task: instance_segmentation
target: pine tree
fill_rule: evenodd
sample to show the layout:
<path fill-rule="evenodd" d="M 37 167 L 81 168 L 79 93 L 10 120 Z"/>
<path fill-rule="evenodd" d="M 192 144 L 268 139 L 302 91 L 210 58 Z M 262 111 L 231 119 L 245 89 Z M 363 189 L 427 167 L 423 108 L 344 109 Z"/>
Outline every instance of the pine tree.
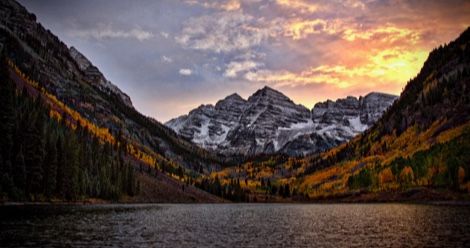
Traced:
<path fill-rule="evenodd" d="M 23 149 L 20 147 L 18 154 L 17 154 L 15 159 L 15 163 L 12 169 L 12 171 L 14 182 L 16 186 L 19 190 L 23 192 L 25 190 L 26 180 L 26 168 L 25 161 L 23 153 Z"/>
<path fill-rule="evenodd" d="M 43 175 L 42 166 L 44 155 L 44 139 L 43 141 L 44 126 L 43 115 L 37 111 L 33 111 L 30 117 L 31 123 L 25 131 L 25 138 L 24 142 L 25 152 L 26 174 L 27 178 L 26 193 L 31 194 L 40 193 L 42 189 L 42 177 Z"/>
<path fill-rule="evenodd" d="M 65 179 L 66 181 L 65 172 L 65 168 L 67 165 L 67 160 L 65 152 L 65 148 L 64 139 L 60 135 L 56 143 L 57 153 L 57 162 L 56 183 L 56 187 L 55 191 L 61 198 L 65 198 L 66 191 L 65 190 Z"/>
<path fill-rule="evenodd" d="M 79 187 L 78 181 L 79 159 L 79 149 L 76 138 L 73 134 L 67 134 L 67 141 L 65 145 L 65 151 L 67 162 L 64 168 L 65 182 L 65 198 L 69 200 L 74 200 L 78 197 Z"/>
<path fill-rule="evenodd" d="M 134 167 L 127 159 L 126 143 L 124 137 L 120 134 L 120 146 L 116 148 L 109 143 L 102 141 L 79 124 L 75 132 L 65 119 L 71 120 L 66 111 L 61 111 L 62 119 L 58 122 L 48 116 L 49 112 L 43 102 L 44 97 L 40 94 L 34 99 L 30 91 L 23 86 L 22 94 L 16 94 L 14 84 L 9 81 L 7 73 L 1 73 L 0 88 L 0 180 L 0 192 L 7 194 L 10 199 L 39 199 L 43 194 L 47 197 L 57 196 L 62 199 L 75 200 L 82 196 L 90 196 L 117 199 L 123 194 L 133 195 L 138 193 L 140 185 L 135 176 Z M 166 164 L 163 160 L 161 166 L 173 173 L 177 172 L 180 177 L 184 179 L 184 170 L 180 166 L 176 171 L 174 166 Z M 216 181 L 214 191 L 220 192 L 220 182 Z"/>
<path fill-rule="evenodd" d="M 0 56 L 0 110 L 0 154 L 3 159 L 0 163 L 12 159 L 11 153 L 13 146 L 13 138 L 12 136 L 15 123 L 14 120 L 15 116 L 14 101 L 14 96 L 15 92 L 13 84 L 8 79 L 8 69 L 3 56 Z M 0 167 L 0 171 L 3 169 Z"/>
<path fill-rule="evenodd" d="M 45 191 L 45 195 L 48 197 L 52 196 L 56 188 L 56 181 L 57 165 L 58 161 L 57 156 L 57 152 L 56 141 L 49 138 L 46 146 L 47 150 L 46 155 L 44 161 L 44 175 L 43 186 Z"/>
<path fill-rule="evenodd" d="M 184 178 L 184 172 L 181 166 L 179 166 L 177 170 L 177 174 L 180 180 Z"/>
<path fill-rule="evenodd" d="M 284 197 L 290 197 L 290 189 L 289 184 L 286 184 L 284 190 Z"/>

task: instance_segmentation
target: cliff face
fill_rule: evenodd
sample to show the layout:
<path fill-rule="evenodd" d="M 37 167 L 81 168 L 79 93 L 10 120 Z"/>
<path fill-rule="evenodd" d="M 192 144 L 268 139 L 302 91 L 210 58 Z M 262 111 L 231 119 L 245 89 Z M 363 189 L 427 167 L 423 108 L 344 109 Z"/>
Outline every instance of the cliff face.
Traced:
<path fill-rule="evenodd" d="M 185 166 L 189 169 L 200 171 L 202 167 L 221 165 L 221 158 L 216 157 L 193 144 L 182 139 L 171 130 L 157 121 L 143 115 L 135 110 L 129 97 L 116 86 L 106 79 L 99 69 L 74 47 L 70 48 L 49 31 L 36 21 L 35 15 L 28 12 L 23 6 L 12 0 L 0 1 L 0 51 L 29 77 L 34 79 L 52 95 L 98 127 L 109 130 L 112 135 L 122 135 L 138 148 L 158 155 L 158 162 Z"/>
<path fill-rule="evenodd" d="M 328 195 L 351 196 L 361 192 L 369 192 L 367 200 L 376 199 L 381 200 L 382 196 L 392 192 L 393 197 L 385 200 L 396 200 L 401 198 L 434 199 L 429 189 L 450 190 L 457 192 L 470 192 L 470 158 L 469 154 L 470 144 L 470 28 L 466 29 L 457 39 L 444 46 L 434 49 L 429 55 L 418 75 L 408 82 L 400 96 L 376 122 L 373 126 L 358 137 L 344 145 L 332 149 L 318 156 L 307 156 L 303 162 L 304 166 L 297 177 L 306 192 L 315 190 L 315 197 Z M 372 110 L 379 108 L 376 94 L 363 98 L 365 109 Z M 436 194 L 437 198 L 450 200 L 452 197 Z M 374 115 L 366 111 L 367 115 L 360 115 L 374 120 Z"/>
<path fill-rule="evenodd" d="M 188 139 L 204 147 L 226 154 L 240 154 L 249 155 L 279 152 L 291 155 L 301 155 L 320 152 L 346 141 L 365 130 L 374 123 L 393 102 L 397 96 L 380 93 L 371 93 L 358 99 L 354 97 L 317 103 L 311 111 L 301 105 L 297 105 L 285 95 L 268 87 L 264 87 L 256 92 L 246 100 L 235 94 L 231 95 L 213 105 L 202 105 L 188 114 L 171 120 L 166 125 Z"/>
<path fill-rule="evenodd" d="M 123 103 L 132 108 L 133 107 L 132 102 L 129 96 L 123 92 L 115 85 L 104 77 L 100 70 L 95 66 L 82 54 L 75 48 L 71 46 L 70 50 L 70 54 L 77 64 L 84 77 L 88 82 L 97 84 L 98 88 L 102 91 L 108 94 L 114 94 L 118 96 Z"/>

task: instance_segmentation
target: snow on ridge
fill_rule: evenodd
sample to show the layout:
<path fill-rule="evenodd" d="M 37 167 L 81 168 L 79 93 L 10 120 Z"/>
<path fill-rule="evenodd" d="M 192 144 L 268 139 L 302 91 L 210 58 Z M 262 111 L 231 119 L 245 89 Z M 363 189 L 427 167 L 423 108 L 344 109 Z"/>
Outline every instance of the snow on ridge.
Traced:
<path fill-rule="evenodd" d="M 264 89 L 265 93 L 260 90 L 245 100 L 236 95 L 229 96 L 219 102 L 209 111 L 199 111 L 195 109 L 188 114 L 188 121 L 180 120 L 172 120 L 165 124 L 179 133 L 182 133 L 199 145 L 227 154 L 239 153 L 252 155 L 260 153 L 284 152 L 291 155 L 300 155 L 315 152 L 320 152 L 346 141 L 364 131 L 380 117 L 385 109 L 393 103 L 388 95 L 373 94 L 366 99 L 351 97 L 316 104 L 313 109 L 309 110 L 302 106 L 296 105 L 289 99 L 271 89 Z"/>
<path fill-rule="evenodd" d="M 368 127 L 368 125 L 362 123 L 360 119 L 360 116 L 356 116 L 358 117 L 348 119 L 348 120 L 351 125 L 353 130 L 360 132 L 364 132 Z"/>
<path fill-rule="evenodd" d="M 193 138 L 193 142 L 200 144 L 206 144 L 206 143 L 210 137 L 209 136 L 209 120 L 210 119 L 206 118 L 199 128 L 198 133 L 195 133 Z"/>

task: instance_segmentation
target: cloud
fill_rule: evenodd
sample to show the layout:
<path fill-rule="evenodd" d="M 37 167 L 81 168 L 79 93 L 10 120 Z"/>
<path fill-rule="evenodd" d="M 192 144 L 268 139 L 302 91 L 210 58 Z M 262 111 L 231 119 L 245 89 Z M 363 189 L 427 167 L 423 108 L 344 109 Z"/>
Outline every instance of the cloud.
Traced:
<path fill-rule="evenodd" d="M 255 69 L 262 65 L 261 63 L 251 60 L 244 60 L 246 61 L 236 62 L 238 61 L 233 61 L 228 64 L 224 74 L 225 77 L 233 78 L 238 76 L 238 73 L 243 72 L 249 71 L 253 69 Z"/>
<path fill-rule="evenodd" d="M 322 8 L 319 4 L 313 3 L 303 0 L 276 0 L 276 3 L 281 6 L 285 8 L 300 10 L 301 13 L 309 12 L 311 13 L 316 12 Z"/>
<path fill-rule="evenodd" d="M 360 0 L 314 0 L 316 1 L 308 0 L 275 0 L 276 4 L 282 8 L 288 10 L 294 11 L 294 13 L 305 15 L 320 13 L 326 13 L 330 14 L 333 13 L 337 14 L 343 11 L 348 11 L 350 15 L 350 10 L 355 12 L 365 10 L 367 7 L 366 3 Z M 365 2 L 370 2 L 369 0 Z"/>
<path fill-rule="evenodd" d="M 298 73 L 286 70 L 273 71 L 271 70 L 261 70 L 254 72 L 248 72 L 245 74 L 245 78 L 250 81 L 259 83 L 266 84 L 274 85 L 275 87 L 292 86 L 304 85 L 313 84 L 328 84 L 339 85 L 342 83 L 338 80 L 339 79 L 327 74 L 317 73 L 314 68 Z"/>
<path fill-rule="evenodd" d="M 350 7 L 355 8 L 364 9 L 366 8 L 366 4 L 364 3 L 360 0 L 344 0 L 343 3 L 346 7 Z"/>
<path fill-rule="evenodd" d="M 75 30 L 69 31 L 69 34 L 74 37 L 77 37 L 87 39 L 91 39 L 102 40 L 120 38 L 136 39 L 139 41 L 144 41 L 153 38 L 154 34 L 151 32 L 143 29 L 139 27 L 128 30 L 115 29 L 110 25 L 99 24 L 97 27 L 90 29 L 85 29 Z"/>
<path fill-rule="evenodd" d="M 161 31 L 163 32 L 160 32 L 160 35 L 165 38 L 167 38 L 165 39 L 169 38 L 169 33 L 165 32 Z"/>
<path fill-rule="evenodd" d="M 297 18 L 295 19 L 285 21 L 283 26 L 284 36 L 292 38 L 294 40 L 304 39 L 313 34 L 320 35 L 337 35 L 346 41 L 365 40 L 376 40 L 374 41 L 390 44 L 405 40 L 408 43 L 416 44 L 420 38 L 420 33 L 406 27 L 402 27 L 388 23 L 384 24 L 376 24 L 370 27 L 365 27 L 353 22 L 340 19 L 301 19 Z"/>
<path fill-rule="evenodd" d="M 221 12 L 210 15 L 206 15 L 196 18 L 192 18 L 186 22 L 182 32 L 176 37 L 176 41 L 184 47 L 199 50 L 203 50 L 212 51 L 218 53 L 226 53 L 234 51 L 246 50 L 251 48 L 260 44 L 269 37 L 269 30 L 260 27 L 256 19 L 249 15 L 247 15 L 240 11 L 232 11 L 230 12 Z"/>
<path fill-rule="evenodd" d="M 164 55 L 161 57 L 161 58 L 163 62 L 168 63 L 172 63 L 173 61 L 173 59 Z"/>
<path fill-rule="evenodd" d="M 333 34 L 337 32 L 336 28 L 332 25 L 326 20 L 320 19 L 306 20 L 298 19 L 289 21 L 284 24 L 284 34 L 286 37 L 290 37 L 294 40 L 302 39 L 307 37 L 312 34 L 319 34 L 324 33 Z"/>
<path fill-rule="evenodd" d="M 53 29 L 58 36 L 70 43 L 80 47 L 107 77 L 130 95 L 140 110 L 167 118 L 186 112 L 189 108 L 177 106 L 168 110 L 167 105 L 156 110 L 154 104 L 143 105 L 158 96 L 161 101 L 178 99 L 171 104 L 180 104 L 182 91 L 191 87 L 185 101 L 197 104 L 215 101 L 234 91 L 246 96 L 258 87 L 265 84 L 277 87 L 297 101 L 301 94 L 306 102 L 312 103 L 324 97 L 343 97 L 347 94 L 362 94 L 372 90 L 399 93 L 404 84 L 419 71 L 429 51 L 438 46 L 454 39 L 470 25 L 470 0 L 420 0 L 236 0 L 142 0 L 143 4 L 136 4 L 132 1 L 76 1 L 72 4 L 68 1 L 21 1 L 27 8 L 33 10 L 44 25 Z M 100 47 L 101 40 L 117 40 L 126 42 L 108 42 Z"/>
<path fill-rule="evenodd" d="M 190 69 L 183 68 L 179 70 L 179 74 L 185 76 L 189 76 L 193 74 L 191 73 L 193 73 L 191 69 Z"/>
<path fill-rule="evenodd" d="M 399 86 L 415 75 L 426 58 L 427 52 L 423 50 L 419 50 L 408 51 L 396 49 L 386 49 L 372 54 L 364 63 L 351 65 L 341 64 L 327 64 L 308 68 L 299 72 L 284 70 L 273 71 L 271 70 L 260 70 L 255 72 L 251 71 L 245 74 L 245 78 L 250 81 L 266 84 L 272 84 L 277 87 L 293 86 L 316 84 L 332 85 L 336 88 L 340 89 L 370 86 L 384 84 L 392 84 Z"/>
<path fill-rule="evenodd" d="M 236 0 L 218 1 L 211 1 L 191 0 L 187 0 L 186 3 L 190 5 L 197 5 L 201 6 L 205 8 L 210 8 L 228 11 L 238 10 L 241 6 L 240 1 Z"/>
<path fill-rule="evenodd" d="M 349 41 L 353 41 L 357 39 L 374 39 L 378 41 L 389 43 L 393 43 L 400 40 L 405 39 L 409 42 L 415 44 L 420 38 L 419 33 L 410 29 L 396 26 L 389 24 L 381 26 L 367 30 L 362 31 L 354 27 L 345 27 L 342 32 L 343 34 L 343 38 Z"/>

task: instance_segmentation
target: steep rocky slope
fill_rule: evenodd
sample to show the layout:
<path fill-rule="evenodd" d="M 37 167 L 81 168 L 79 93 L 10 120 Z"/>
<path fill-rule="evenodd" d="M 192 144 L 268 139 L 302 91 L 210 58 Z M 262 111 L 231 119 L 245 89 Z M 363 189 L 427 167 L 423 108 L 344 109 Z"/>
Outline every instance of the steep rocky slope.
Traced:
<path fill-rule="evenodd" d="M 240 182 L 252 200 L 273 202 L 286 201 L 345 201 L 350 202 L 395 201 L 470 201 L 470 27 L 457 39 L 432 51 L 417 76 L 409 81 L 398 99 L 375 121 L 378 115 L 371 114 L 371 109 L 380 108 L 378 93 L 373 93 L 359 99 L 349 98 L 317 104 L 313 111 L 313 118 L 321 121 L 326 125 L 336 124 L 347 119 L 349 123 L 357 119 L 371 127 L 347 142 L 323 152 L 303 157 L 290 157 L 280 154 L 254 156 L 247 162 L 215 172 L 210 176 L 228 185 L 232 182 Z M 366 110 L 361 113 L 355 106 L 359 106 Z"/>
<path fill-rule="evenodd" d="M 301 191 L 315 197 L 343 197 L 365 192 L 371 193 L 372 197 L 378 192 L 406 192 L 405 197 L 426 192 L 426 188 L 457 192 L 470 192 L 470 157 L 469 153 L 470 145 L 470 28 L 466 29 L 457 39 L 432 51 L 417 76 L 408 82 L 399 98 L 372 127 L 348 143 L 316 156 L 311 156 L 302 161 L 304 167 L 299 169 L 297 185 Z M 444 195 L 438 199 L 453 199 Z"/>
<path fill-rule="evenodd" d="M 130 98 L 105 78 L 101 72 L 84 56 L 77 49 L 68 47 L 57 37 L 39 23 L 37 23 L 35 15 L 28 12 L 23 6 L 12 0 L 0 1 L 0 50 L 24 74 L 38 83 L 38 88 L 43 87 L 47 92 L 97 126 L 106 130 L 114 136 L 122 136 L 139 150 L 138 157 L 152 164 L 174 168 L 180 165 L 197 171 L 221 164 L 223 158 L 217 157 L 182 139 L 171 130 L 152 118 L 146 117 L 133 108 Z"/>
<path fill-rule="evenodd" d="M 317 103 L 311 111 L 301 105 L 297 105 L 285 95 L 269 87 L 265 87 L 256 92 L 246 100 L 235 94 L 229 96 L 213 105 L 203 105 L 193 110 L 189 114 L 170 120 L 165 124 L 184 137 L 206 148 L 212 149 L 225 154 L 240 154 L 250 155 L 279 152 L 291 155 L 301 155 L 323 151 L 346 141 L 365 130 L 374 123 L 393 102 L 397 96 L 381 93 L 371 93 L 358 99 L 354 97 Z"/>
<path fill-rule="evenodd" d="M 95 66 L 82 54 L 75 48 L 71 46 L 70 50 L 70 54 L 77 64 L 80 70 L 83 74 L 85 79 L 90 82 L 96 83 L 99 89 L 104 92 L 110 95 L 113 94 L 117 95 L 123 103 L 129 107 L 133 108 L 131 100 L 129 96 L 123 92 L 116 86 L 106 79 L 96 66 Z"/>

